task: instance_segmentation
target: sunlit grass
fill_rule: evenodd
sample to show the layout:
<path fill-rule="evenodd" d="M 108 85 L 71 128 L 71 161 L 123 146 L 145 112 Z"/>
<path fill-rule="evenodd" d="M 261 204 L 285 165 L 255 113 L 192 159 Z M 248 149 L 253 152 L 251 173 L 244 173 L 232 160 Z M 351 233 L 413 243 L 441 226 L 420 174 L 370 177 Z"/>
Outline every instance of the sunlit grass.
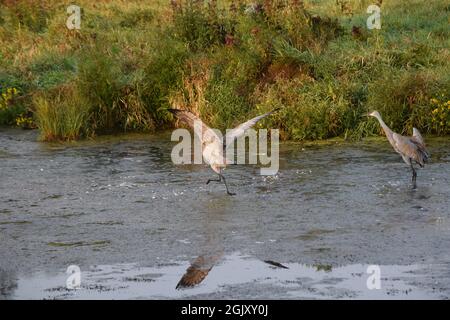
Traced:
<path fill-rule="evenodd" d="M 34 99 L 36 121 L 41 131 L 41 139 L 46 141 L 67 140 L 74 140 L 90 134 L 88 124 L 90 115 L 88 105 L 84 99 L 70 88 L 65 88 L 49 93 L 37 95 Z"/>
<path fill-rule="evenodd" d="M 325 139 L 338 136 L 353 139 L 382 133 L 378 127 L 361 115 L 370 110 L 378 109 L 391 127 L 406 134 L 414 126 L 425 133 L 445 135 L 450 133 L 450 125 L 440 125 L 431 99 L 439 97 L 445 102 L 450 99 L 450 32 L 448 27 L 450 6 L 441 1 L 381 1 L 382 30 L 366 29 L 367 6 L 378 1 L 343 0 L 265 1 L 260 11 L 252 13 L 245 9 L 249 1 L 218 1 L 218 6 L 191 0 L 179 0 L 175 6 L 164 0 L 150 1 L 76 1 L 82 9 L 81 30 L 68 30 L 65 25 L 67 17 L 66 9 L 73 1 L 55 1 L 19 0 L 2 2 L 0 13 L 0 88 L 17 88 L 21 94 L 9 104 L 7 112 L 0 111 L 0 123 L 29 123 L 33 114 L 44 140 L 75 139 L 90 135 L 122 131 L 151 131 L 172 127 L 174 122 L 164 109 L 173 105 L 190 109 L 200 115 L 211 125 L 222 129 L 231 127 L 253 115 L 282 106 L 282 111 L 261 123 L 265 127 L 281 128 L 282 139 L 307 140 Z"/>

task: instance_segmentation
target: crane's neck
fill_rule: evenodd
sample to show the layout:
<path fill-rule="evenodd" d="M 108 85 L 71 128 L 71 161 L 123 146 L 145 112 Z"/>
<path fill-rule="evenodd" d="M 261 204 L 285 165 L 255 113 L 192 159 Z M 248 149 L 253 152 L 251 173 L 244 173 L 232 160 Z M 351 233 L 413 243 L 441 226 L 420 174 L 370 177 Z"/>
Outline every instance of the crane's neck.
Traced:
<path fill-rule="evenodd" d="M 391 129 L 388 127 L 379 114 L 375 115 L 375 116 L 379 122 L 384 131 L 386 135 L 386 136 L 390 137 L 392 134 L 393 133 Z"/>

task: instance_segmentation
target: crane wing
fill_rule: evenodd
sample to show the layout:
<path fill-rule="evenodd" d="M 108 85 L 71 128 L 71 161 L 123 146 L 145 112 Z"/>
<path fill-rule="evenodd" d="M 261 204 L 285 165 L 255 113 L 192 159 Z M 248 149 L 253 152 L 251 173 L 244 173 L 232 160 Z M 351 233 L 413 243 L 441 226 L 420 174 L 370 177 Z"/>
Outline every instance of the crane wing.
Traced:
<path fill-rule="evenodd" d="M 413 134 L 412 138 L 417 142 L 425 147 L 426 146 L 423 138 L 418 129 L 414 128 L 413 129 Z"/>
<path fill-rule="evenodd" d="M 214 131 L 209 127 L 198 117 L 192 113 L 186 110 L 176 109 L 168 109 L 168 111 L 175 115 L 179 120 L 186 124 L 194 130 L 194 132 L 198 137 L 204 146 L 211 143 L 217 143 L 222 144 L 222 141 Z M 194 126 L 195 122 L 199 123 L 201 126 Z"/>
<path fill-rule="evenodd" d="M 395 145 L 395 149 L 400 153 L 412 159 L 416 162 L 422 167 L 426 161 L 426 157 L 421 147 L 408 137 L 405 137 L 396 133 L 393 133 L 393 138 Z"/>
<path fill-rule="evenodd" d="M 241 124 L 235 128 L 227 132 L 224 139 L 224 146 L 227 147 L 231 145 L 234 141 L 236 139 L 243 135 L 247 129 L 251 128 L 253 126 L 259 121 L 264 118 L 279 110 L 279 108 L 277 108 L 269 112 L 251 119 Z"/>
<path fill-rule="evenodd" d="M 425 141 L 417 128 L 413 128 L 413 136 L 411 137 L 411 141 L 418 146 L 418 149 L 421 154 L 424 163 L 425 162 L 426 163 L 430 157 L 430 155 L 426 147 Z"/>

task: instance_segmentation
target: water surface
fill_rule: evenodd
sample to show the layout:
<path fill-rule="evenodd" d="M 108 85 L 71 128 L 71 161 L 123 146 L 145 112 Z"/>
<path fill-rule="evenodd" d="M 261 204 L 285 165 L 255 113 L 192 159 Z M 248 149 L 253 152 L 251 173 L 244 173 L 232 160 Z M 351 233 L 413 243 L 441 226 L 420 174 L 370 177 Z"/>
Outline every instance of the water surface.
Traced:
<path fill-rule="evenodd" d="M 223 184 L 204 184 L 215 175 L 205 166 L 174 166 L 170 159 L 171 147 L 170 134 L 104 137 L 91 141 L 62 144 L 39 143 L 36 132 L 2 128 L 0 135 L 0 298 L 99 298 L 360 298 L 448 298 L 450 294 L 450 144 L 449 138 L 427 139 L 432 156 L 431 163 L 418 172 L 418 190 L 411 190 L 409 169 L 384 139 L 371 139 L 360 142 L 332 142 L 321 144 L 283 143 L 280 147 L 280 172 L 274 177 L 261 177 L 257 166 L 231 166 L 225 172 L 231 190 L 238 194 L 233 197 L 227 196 Z M 191 288 L 175 289 L 186 269 L 200 257 L 204 257 L 198 270 L 208 270 L 202 281 Z M 78 265 L 82 271 L 82 288 L 74 292 L 65 289 L 66 270 L 69 265 Z M 382 290 L 367 290 L 367 265 L 380 265 L 382 280 Z M 278 262 L 289 269 L 278 268 L 263 261 Z"/>

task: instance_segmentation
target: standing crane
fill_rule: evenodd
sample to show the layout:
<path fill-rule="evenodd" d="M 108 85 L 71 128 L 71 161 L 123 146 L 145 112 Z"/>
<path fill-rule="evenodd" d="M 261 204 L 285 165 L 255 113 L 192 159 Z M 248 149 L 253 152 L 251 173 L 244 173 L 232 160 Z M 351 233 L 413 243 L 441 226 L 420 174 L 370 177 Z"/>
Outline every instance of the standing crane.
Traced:
<path fill-rule="evenodd" d="M 412 162 L 418 163 L 420 167 L 424 167 L 430 157 L 430 155 L 426 148 L 424 140 L 418 129 L 414 128 L 412 137 L 404 136 L 394 132 L 386 125 L 378 111 L 373 111 L 367 116 L 375 117 L 379 122 L 385 133 L 388 140 L 396 152 L 400 154 L 405 162 L 412 169 L 412 177 L 413 189 L 417 188 L 416 182 L 417 174 Z"/>

